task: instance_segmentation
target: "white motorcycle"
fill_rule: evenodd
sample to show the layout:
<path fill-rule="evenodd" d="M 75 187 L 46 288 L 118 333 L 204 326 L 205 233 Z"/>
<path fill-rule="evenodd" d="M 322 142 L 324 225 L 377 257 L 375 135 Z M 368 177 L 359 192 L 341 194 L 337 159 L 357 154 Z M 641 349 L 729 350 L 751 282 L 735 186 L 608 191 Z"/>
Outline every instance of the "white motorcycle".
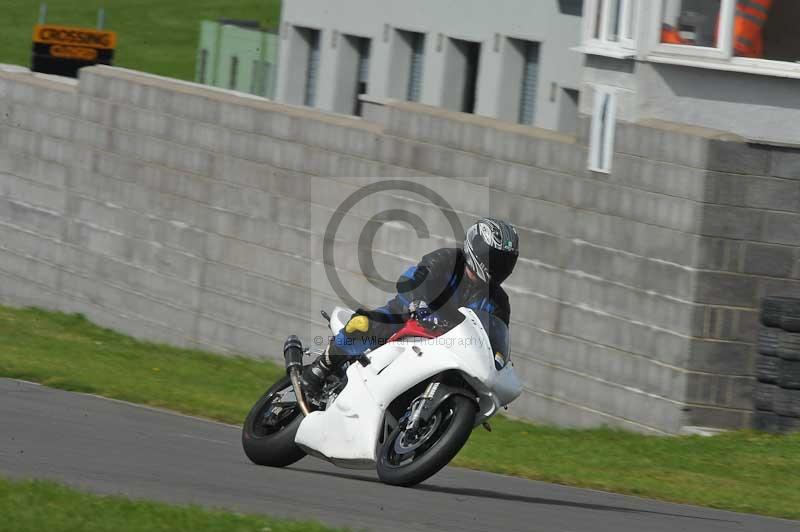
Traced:
<path fill-rule="evenodd" d="M 487 420 L 521 394 L 521 384 L 510 360 L 508 327 L 503 321 L 488 313 L 461 308 L 462 319 L 456 325 L 430 328 L 412 319 L 383 345 L 356 359 L 340 372 L 329 378 L 319 398 L 305 397 L 301 380 L 303 351 L 298 339 L 289 338 L 285 352 L 288 375 L 273 385 L 252 408 L 244 424 L 242 439 L 244 451 L 250 460 L 259 465 L 282 467 L 292 464 L 309 454 L 346 468 L 376 468 L 380 480 L 392 485 L 412 486 L 429 478 L 450 462 L 466 442 L 473 428 L 482 424 L 490 430 Z M 331 317 L 323 312 L 333 334 L 341 330 L 353 312 L 338 306 Z"/>

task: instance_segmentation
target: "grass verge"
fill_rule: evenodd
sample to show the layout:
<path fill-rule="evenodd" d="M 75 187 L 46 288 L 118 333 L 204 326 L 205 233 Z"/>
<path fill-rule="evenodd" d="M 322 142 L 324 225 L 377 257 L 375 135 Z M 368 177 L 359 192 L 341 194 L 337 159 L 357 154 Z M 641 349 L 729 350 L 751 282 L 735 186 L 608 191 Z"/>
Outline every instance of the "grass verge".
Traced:
<path fill-rule="evenodd" d="M 465 467 L 564 484 L 745 512 L 800 520 L 800 435 L 777 436 L 746 432 L 729 433 L 712 438 L 692 437 L 659 438 L 606 429 L 590 430 L 569 430 L 541 426 L 500 418 L 493 421 L 493 433 L 477 429 L 454 463 Z M 94 325 L 79 316 L 28 309 L 0 308 L 0 376 L 21 378 L 64 389 L 83 391 L 180 411 L 239 424 L 254 401 L 283 371 L 278 365 L 241 358 L 232 358 L 138 341 Z"/>
<path fill-rule="evenodd" d="M 264 28 L 277 26 L 280 18 L 280 0 L 172 0 L 168 2 L 157 0 L 47 0 L 47 23 L 95 28 L 98 7 L 105 7 L 107 29 L 116 31 L 118 35 L 118 47 L 115 53 L 115 65 L 191 81 L 194 77 L 196 53 L 199 40 L 200 20 L 214 20 L 221 18 L 258 20 Z M 40 0 L 15 0 L 4 3 L 0 23 L 0 62 L 30 66 L 32 29 L 38 18 Z"/>
<path fill-rule="evenodd" d="M 250 408 L 264 390 L 284 374 L 284 370 L 274 363 L 236 357 L 225 357 L 200 351 L 188 350 L 140 341 L 94 325 L 81 316 L 30 309 L 18 310 L 0 306 L 0 376 L 30 380 L 61 389 L 91 393 L 174 410 L 236 424 L 242 422 Z"/>
<path fill-rule="evenodd" d="M 11 481 L 0 478 L 0 531 L 21 532 L 62 531 L 101 532 L 112 530 L 123 532 L 152 532 L 182 530 L 198 532 L 333 532 L 340 529 L 329 528 L 317 523 L 282 520 L 259 516 L 209 510 L 194 506 L 177 506 L 145 501 L 133 501 L 123 497 L 91 495 L 51 482 L 41 481 Z"/>

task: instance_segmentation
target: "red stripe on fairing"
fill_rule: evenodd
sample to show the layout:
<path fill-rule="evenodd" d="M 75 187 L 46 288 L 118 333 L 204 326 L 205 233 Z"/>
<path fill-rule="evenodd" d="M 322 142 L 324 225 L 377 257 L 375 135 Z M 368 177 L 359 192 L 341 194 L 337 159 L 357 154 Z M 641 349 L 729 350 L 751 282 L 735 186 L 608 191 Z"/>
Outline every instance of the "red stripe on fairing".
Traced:
<path fill-rule="evenodd" d="M 444 332 L 440 331 L 432 331 L 420 325 L 418 321 L 412 319 L 407 321 L 404 326 L 390 337 L 387 342 L 393 342 L 408 337 L 415 337 L 431 339 L 441 336 Z"/>

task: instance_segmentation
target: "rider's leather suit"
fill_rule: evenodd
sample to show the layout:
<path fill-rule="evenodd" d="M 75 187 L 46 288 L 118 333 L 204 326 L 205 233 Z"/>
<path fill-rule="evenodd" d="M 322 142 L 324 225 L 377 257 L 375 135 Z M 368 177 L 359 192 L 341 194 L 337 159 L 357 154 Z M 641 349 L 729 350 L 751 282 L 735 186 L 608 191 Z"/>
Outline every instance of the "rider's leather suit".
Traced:
<path fill-rule="evenodd" d="M 331 346 L 332 354 L 359 356 L 365 349 L 379 347 L 409 319 L 409 304 L 413 301 L 425 301 L 437 317 L 447 320 L 459 317 L 458 308 L 467 307 L 492 314 L 508 324 L 510 317 L 510 307 L 507 294 L 501 287 L 470 281 L 465 272 L 465 257 L 461 248 L 443 248 L 425 255 L 417 265 L 410 268 L 402 274 L 397 282 L 397 295 L 383 306 L 374 310 L 358 309 L 354 316 L 363 315 L 369 317 L 369 328 L 367 332 L 348 333 L 343 329 L 335 336 Z"/>

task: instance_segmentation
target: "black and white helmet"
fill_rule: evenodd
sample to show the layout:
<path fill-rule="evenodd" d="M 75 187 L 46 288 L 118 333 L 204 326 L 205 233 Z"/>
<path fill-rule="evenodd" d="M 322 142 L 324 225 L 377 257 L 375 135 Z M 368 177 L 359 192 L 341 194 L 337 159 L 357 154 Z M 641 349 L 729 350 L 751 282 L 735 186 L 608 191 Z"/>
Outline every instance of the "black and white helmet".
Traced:
<path fill-rule="evenodd" d="M 484 282 L 499 285 L 512 273 L 519 254 L 519 237 L 515 228 L 510 224 L 500 220 L 489 218 L 482 218 L 467 230 L 464 246 L 467 267 Z"/>

